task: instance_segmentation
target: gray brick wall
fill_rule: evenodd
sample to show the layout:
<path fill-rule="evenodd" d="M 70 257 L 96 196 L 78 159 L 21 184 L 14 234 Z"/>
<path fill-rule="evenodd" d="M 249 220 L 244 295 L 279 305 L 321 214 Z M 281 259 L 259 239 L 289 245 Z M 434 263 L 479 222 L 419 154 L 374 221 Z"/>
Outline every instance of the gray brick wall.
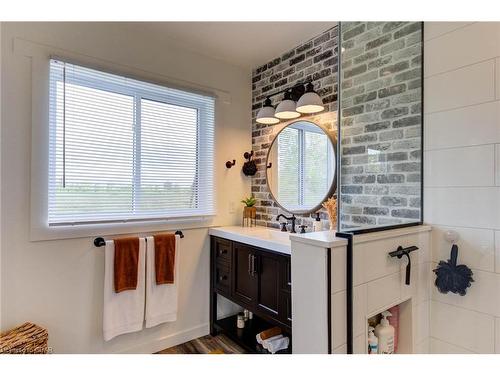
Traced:
<path fill-rule="evenodd" d="M 420 218 L 421 156 L 421 128 L 422 124 L 421 107 L 421 71 L 422 67 L 421 40 L 421 22 L 342 22 L 341 27 L 342 52 L 341 81 L 341 163 L 341 228 L 390 225 L 416 221 Z"/>
<path fill-rule="evenodd" d="M 316 90 L 323 100 L 326 108 L 323 113 L 312 116 L 302 116 L 301 119 L 316 122 L 336 138 L 337 124 L 337 100 L 338 41 L 337 26 L 312 39 L 278 56 L 267 63 L 254 69 L 252 73 L 252 146 L 259 172 L 252 178 L 252 192 L 257 199 L 257 224 L 272 227 L 279 227 L 275 219 L 279 213 L 290 214 L 278 207 L 267 188 L 265 164 L 268 150 L 276 134 L 289 123 L 284 122 L 274 125 L 264 125 L 256 123 L 255 118 L 267 95 L 298 83 L 312 79 Z M 308 225 L 308 232 L 312 226 L 312 220 L 311 215 L 298 217 L 298 223 Z M 273 98 L 273 105 L 277 105 L 283 96 L 279 95 Z M 322 218 L 326 220 L 327 216 L 325 212 L 321 211 Z M 325 220 L 324 226 L 328 229 L 328 224 Z"/>

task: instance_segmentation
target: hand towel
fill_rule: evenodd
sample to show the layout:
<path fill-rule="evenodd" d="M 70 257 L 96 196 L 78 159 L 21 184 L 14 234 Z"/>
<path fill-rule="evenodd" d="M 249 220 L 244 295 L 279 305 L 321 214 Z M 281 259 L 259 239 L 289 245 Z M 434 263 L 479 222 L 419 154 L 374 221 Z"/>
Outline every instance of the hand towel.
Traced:
<path fill-rule="evenodd" d="M 276 336 L 281 334 L 282 332 L 281 328 L 277 327 L 273 327 L 271 328 L 260 332 L 260 338 L 263 340 L 265 340 L 271 337 Z"/>
<path fill-rule="evenodd" d="M 128 238 L 123 238 L 114 240 L 115 255 L 114 256 L 114 288 L 116 293 L 128 290 L 135 290 L 137 287 L 138 267 L 139 249 L 139 237 L 130 237 Z"/>
<path fill-rule="evenodd" d="M 155 272 L 155 238 L 151 236 L 147 238 L 146 273 L 146 313 L 145 319 L 147 328 L 155 326 L 165 322 L 175 321 L 177 318 L 177 300 L 179 280 L 179 247 L 180 237 L 175 235 L 175 258 L 174 271 L 175 277 L 172 284 L 157 284 Z"/>
<path fill-rule="evenodd" d="M 289 345 L 289 338 L 287 337 L 281 337 L 281 338 L 270 340 L 267 345 L 267 350 L 273 354 L 281 350 L 287 349 Z"/>
<path fill-rule="evenodd" d="M 268 349 L 268 346 L 271 341 L 285 337 L 282 335 L 277 335 L 262 341 L 261 344 L 265 349 Z"/>
<path fill-rule="evenodd" d="M 173 284 L 175 273 L 174 269 L 175 263 L 175 258 L 176 236 L 172 233 L 167 234 L 154 235 L 154 246 L 155 276 L 156 284 Z"/>
<path fill-rule="evenodd" d="M 143 326 L 144 318 L 145 282 L 145 268 L 146 244 L 144 238 L 139 239 L 138 266 L 137 286 L 135 290 L 127 290 L 116 294 L 114 288 L 114 267 L 115 245 L 114 241 L 106 241 L 105 252 L 104 298 L 103 329 L 104 339 L 107 341 L 118 335 L 141 330 Z"/>

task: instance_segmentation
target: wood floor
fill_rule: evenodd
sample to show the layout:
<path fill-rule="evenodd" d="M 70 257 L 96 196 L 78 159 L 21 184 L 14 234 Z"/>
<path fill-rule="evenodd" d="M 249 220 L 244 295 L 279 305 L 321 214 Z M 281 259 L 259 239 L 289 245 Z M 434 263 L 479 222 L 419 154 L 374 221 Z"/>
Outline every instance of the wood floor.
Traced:
<path fill-rule="evenodd" d="M 242 354 L 246 353 L 245 350 L 240 347 L 235 343 L 224 335 L 218 335 L 214 337 L 207 335 L 173 347 L 158 352 L 157 354 L 234 354 Z"/>

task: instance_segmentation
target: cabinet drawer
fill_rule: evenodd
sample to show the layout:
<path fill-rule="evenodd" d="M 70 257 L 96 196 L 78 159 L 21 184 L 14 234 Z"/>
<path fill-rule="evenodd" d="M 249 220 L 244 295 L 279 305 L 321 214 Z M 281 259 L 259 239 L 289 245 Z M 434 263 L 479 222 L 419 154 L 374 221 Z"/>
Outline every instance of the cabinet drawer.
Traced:
<path fill-rule="evenodd" d="M 224 265 L 219 265 L 219 264 L 215 266 L 215 288 L 219 290 L 224 292 L 229 293 L 231 288 L 230 269 L 228 266 Z"/>
<path fill-rule="evenodd" d="M 227 240 L 221 239 L 216 239 L 215 242 L 215 258 L 216 262 L 220 263 L 224 263 L 231 264 L 231 242 Z"/>

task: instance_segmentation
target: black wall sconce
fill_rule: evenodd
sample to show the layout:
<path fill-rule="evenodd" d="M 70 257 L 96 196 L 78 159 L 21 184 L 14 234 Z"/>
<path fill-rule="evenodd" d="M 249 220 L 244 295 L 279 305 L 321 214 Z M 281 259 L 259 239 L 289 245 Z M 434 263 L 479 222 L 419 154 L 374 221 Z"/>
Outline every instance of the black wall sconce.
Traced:
<path fill-rule="evenodd" d="M 268 169 L 272 168 L 272 162 L 270 162 L 267 166 L 266 164 L 266 169 Z"/>
<path fill-rule="evenodd" d="M 229 169 L 234 166 L 235 166 L 236 162 L 233 158 L 233 161 L 231 162 L 232 161 L 227 161 L 225 164 L 226 168 Z"/>
<path fill-rule="evenodd" d="M 253 176 L 255 175 L 257 171 L 257 167 L 255 162 L 252 158 L 254 153 L 253 150 L 250 152 L 245 152 L 243 157 L 247 160 L 244 164 L 242 168 L 243 173 L 247 176 Z"/>

